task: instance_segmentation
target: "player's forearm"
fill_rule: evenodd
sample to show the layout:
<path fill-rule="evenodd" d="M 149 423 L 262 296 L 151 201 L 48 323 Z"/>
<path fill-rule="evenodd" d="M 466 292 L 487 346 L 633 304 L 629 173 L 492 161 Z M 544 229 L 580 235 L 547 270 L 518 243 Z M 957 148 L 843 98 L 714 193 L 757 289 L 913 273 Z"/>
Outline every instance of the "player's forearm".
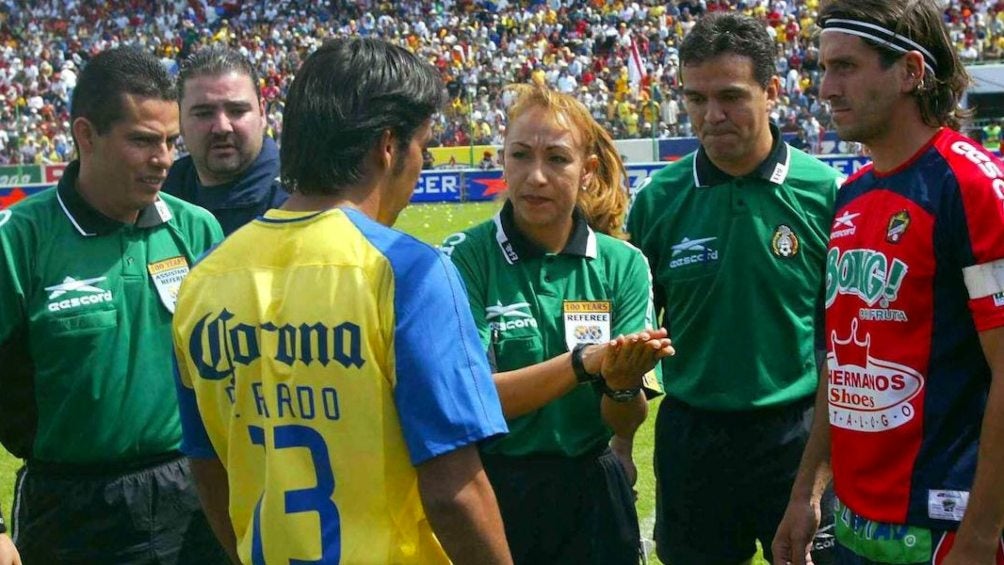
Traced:
<path fill-rule="evenodd" d="M 512 562 L 501 517 L 493 490 L 482 467 L 475 447 L 466 447 L 434 459 L 418 467 L 419 489 L 425 512 L 435 534 L 453 563 L 458 565 L 469 564 L 511 564 Z"/>
<path fill-rule="evenodd" d="M 629 440 L 633 439 L 636 431 L 647 417 L 648 407 L 644 392 L 639 392 L 634 398 L 627 402 L 616 402 L 604 394 L 601 400 L 601 416 L 603 420 L 612 430 L 615 436 Z"/>
<path fill-rule="evenodd" d="M 790 497 L 792 501 L 801 501 L 817 505 L 831 477 L 830 463 L 830 428 L 828 412 L 829 408 L 827 395 L 828 387 L 828 371 L 825 367 L 821 371 L 815 399 L 814 415 L 811 431 L 805 447 Z"/>
<path fill-rule="evenodd" d="M 1004 374 L 995 374 L 991 386 L 982 425 L 979 446 L 978 463 L 975 477 L 968 501 L 968 506 L 958 532 L 957 544 L 962 545 L 970 544 L 995 550 L 1000 541 L 1001 533 L 1004 528 L 1004 481 L 999 470 L 1004 469 Z"/>
<path fill-rule="evenodd" d="M 497 388 L 504 414 L 507 419 L 512 419 L 538 409 L 567 393 L 579 385 L 571 364 L 571 353 L 565 353 L 549 360 L 519 369 L 494 374 L 493 378 Z M 587 371 L 598 374 L 603 350 L 598 346 L 589 346 L 583 353 L 583 362 Z"/>
<path fill-rule="evenodd" d="M 202 459 L 190 458 L 189 462 L 193 474 L 204 513 L 215 535 L 233 563 L 240 563 L 238 556 L 234 531 L 229 515 L 229 488 L 226 470 L 218 459 Z"/>
<path fill-rule="evenodd" d="M 511 419 L 538 409 L 568 392 L 578 385 L 570 363 L 570 354 L 566 353 L 547 361 L 526 367 L 493 375 L 505 417 Z"/>

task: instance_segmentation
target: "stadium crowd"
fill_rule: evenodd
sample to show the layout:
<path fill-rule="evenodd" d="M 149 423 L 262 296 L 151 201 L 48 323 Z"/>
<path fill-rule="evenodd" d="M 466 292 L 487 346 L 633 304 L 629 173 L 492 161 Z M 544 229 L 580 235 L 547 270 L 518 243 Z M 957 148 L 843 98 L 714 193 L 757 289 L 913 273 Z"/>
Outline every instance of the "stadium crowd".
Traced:
<path fill-rule="evenodd" d="M 820 0 L 680 0 L 676 2 L 604 0 L 430 0 L 399 2 L 364 0 L 301 1 L 155 0 L 68 0 L 4 1 L 0 5 L 0 164 L 41 164 L 68 161 L 72 152 L 67 105 L 80 68 L 98 51 L 124 43 L 139 43 L 152 49 L 174 73 L 180 60 L 199 47 L 219 41 L 238 48 L 258 65 L 271 133 L 277 139 L 286 91 L 300 62 L 328 37 L 341 34 L 382 37 L 399 43 L 435 63 L 448 84 L 451 102 L 435 124 L 435 145 L 500 144 L 504 131 L 505 83 L 535 81 L 578 96 L 615 139 L 692 135 L 690 124 L 677 93 L 679 41 L 704 13 L 737 9 L 763 20 L 778 45 L 777 67 L 784 93 L 771 116 L 784 132 L 797 133 L 811 150 L 830 121 L 827 109 L 818 99 L 818 51 L 811 41 Z M 1004 0 L 946 0 L 944 17 L 964 61 L 999 59 L 1004 51 Z"/>

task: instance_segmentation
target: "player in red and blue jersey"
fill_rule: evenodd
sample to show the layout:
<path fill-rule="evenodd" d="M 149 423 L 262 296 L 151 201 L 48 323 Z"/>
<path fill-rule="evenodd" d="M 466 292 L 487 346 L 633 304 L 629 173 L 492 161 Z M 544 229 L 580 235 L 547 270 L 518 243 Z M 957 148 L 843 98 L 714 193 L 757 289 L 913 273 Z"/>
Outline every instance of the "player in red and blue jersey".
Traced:
<path fill-rule="evenodd" d="M 999 472 L 1004 464 L 1004 165 L 986 149 L 958 133 L 958 101 L 968 79 L 941 21 L 935 1 L 836 0 L 821 10 L 821 61 L 826 68 L 820 95 L 830 102 L 837 131 L 844 140 L 860 141 L 870 149 L 874 163 L 849 179 L 838 195 L 827 260 L 825 297 L 828 377 L 818 392 L 817 417 L 785 518 L 774 542 L 775 563 L 804 563 L 807 535 L 818 516 L 818 494 L 831 467 L 838 501 L 835 525 L 840 564 L 921 563 L 968 565 L 1003 563 L 1004 483 Z"/>

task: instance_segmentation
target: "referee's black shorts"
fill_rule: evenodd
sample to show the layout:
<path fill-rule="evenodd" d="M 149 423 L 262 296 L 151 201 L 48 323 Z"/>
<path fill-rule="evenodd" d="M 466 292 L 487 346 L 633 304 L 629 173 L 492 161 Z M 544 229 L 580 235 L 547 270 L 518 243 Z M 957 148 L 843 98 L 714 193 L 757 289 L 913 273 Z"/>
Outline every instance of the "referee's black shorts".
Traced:
<path fill-rule="evenodd" d="M 516 565 L 638 565 L 640 558 L 640 535 L 633 493 L 619 459 L 604 446 L 582 457 L 538 456 L 514 457 L 482 454 L 483 463 L 498 500 L 510 548 Z"/>
<path fill-rule="evenodd" d="M 201 508 L 186 458 L 178 453 L 172 453 L 123 469 L 91 468 L 29 461 L 17 474 L 11 533 L 25 565 L 60 564 L 223 564 L 229 561 L 210 528 Z"/>
<path fill-rule="evenodd" d="M 779 522 L 783 516 L 812 422 L 814 401 L 811 397 L 795 403 L 776 408 L 743 412 L 721 412 L 696 409 L 669 397 L 661 404 L 656 424 L 655 467 L 657 483 L 655 540 L 659 559 L 673 565 L 727 565 L 739 563 L 753 557 L 759 540 L 768 563 L 771 558 L 770 547 Z M 825 496 L 821 525 L 814 542 L 813 556 L 817 565 L 833 563 L 832 498 Z"/>

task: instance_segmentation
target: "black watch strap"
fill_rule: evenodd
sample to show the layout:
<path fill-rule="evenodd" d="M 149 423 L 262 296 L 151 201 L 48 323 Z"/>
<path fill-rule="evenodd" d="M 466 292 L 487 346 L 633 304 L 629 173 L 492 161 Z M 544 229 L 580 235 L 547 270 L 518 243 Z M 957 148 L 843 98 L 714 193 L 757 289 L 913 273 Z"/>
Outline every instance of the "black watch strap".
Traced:
<path fill-rule="evenodd" d="M 641 387 L 625 389 L 611 389 L 604 380 L 600 385 L 601 392 L 615 402 L 624 403 L 628 402 L 632 400 L 641 393 Z"/>
<path fill-rule="evenodd" d="M 589 344 L 578 344 L 571 350 L 571 364 L 578 383 L 587 383 L 601 381 L 603 377 L 599 374 L 594 374 L 590 373 L 586 370 L 582 359 L 583 351 Z"/>

